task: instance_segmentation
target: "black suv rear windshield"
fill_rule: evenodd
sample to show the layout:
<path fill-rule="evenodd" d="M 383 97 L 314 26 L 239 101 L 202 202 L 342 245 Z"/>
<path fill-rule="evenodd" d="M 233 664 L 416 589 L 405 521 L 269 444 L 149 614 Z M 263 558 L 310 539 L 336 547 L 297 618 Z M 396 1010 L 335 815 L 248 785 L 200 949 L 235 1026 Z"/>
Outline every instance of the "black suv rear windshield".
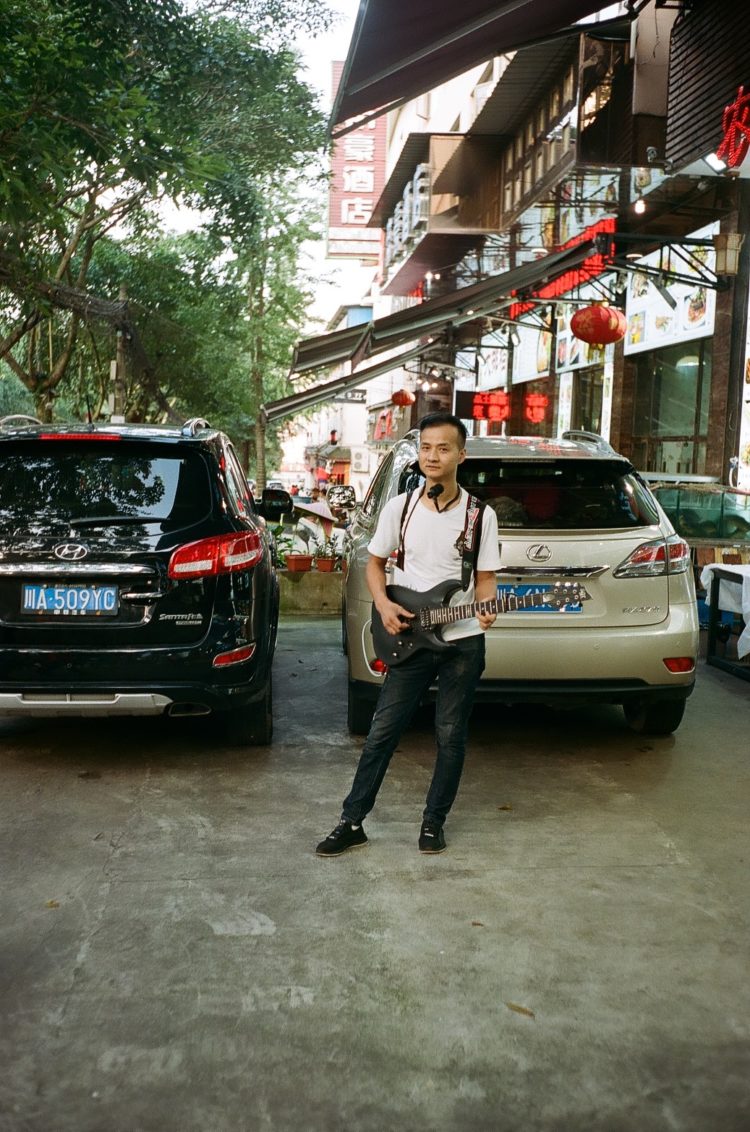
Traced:
<path fill-rule="evenodd" d="M 32 519 L 37 521 L 109 519 L 114 522 L 160 522 L 170 525 L 187 525 L 204 517 L 210 509 L 211 499 L 207 465 L 200 454 L 195 451 L 124 442 L 94 441 L 41 440 L 0 445 L 0 523 L 26 524 Z"/>
<path fill-rule="evenodd" d="M 562 460 L 558 461 L 506 461 L 471 459 L 458 466 L 458 480 L 465 488 L 487 503 L 497 513 L 499 528 L 550 528 L 573 529 L 629 528 L 653 525 L 660 520 L 649 491 L 624 462 Z"/>

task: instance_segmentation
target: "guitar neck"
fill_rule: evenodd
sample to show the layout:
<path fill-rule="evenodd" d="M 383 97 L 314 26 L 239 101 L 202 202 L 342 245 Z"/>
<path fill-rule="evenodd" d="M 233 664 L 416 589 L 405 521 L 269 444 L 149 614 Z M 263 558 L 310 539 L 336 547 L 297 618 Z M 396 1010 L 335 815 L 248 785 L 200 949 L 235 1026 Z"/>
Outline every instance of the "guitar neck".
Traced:
<path fill-rule="evenodd" d="M 544 603 L 549 599 L 547 594 L 533 593 L 522 595 L 506 593 L 500 597 L 462 605 L 437 607 L 429 609 L 429 619 L 432 626 L 448 624 L 474 617 L 477 613 L 488 614 L 500 614 L 530 608 Z"/>

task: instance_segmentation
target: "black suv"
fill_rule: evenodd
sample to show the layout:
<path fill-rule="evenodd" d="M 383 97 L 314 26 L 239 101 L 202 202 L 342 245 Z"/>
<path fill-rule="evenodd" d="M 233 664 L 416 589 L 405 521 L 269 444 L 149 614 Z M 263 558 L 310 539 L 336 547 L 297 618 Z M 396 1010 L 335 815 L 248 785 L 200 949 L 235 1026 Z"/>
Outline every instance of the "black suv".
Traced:
<path fill-rule="evenodd" d="M 272 535 L 264 520 L 277 521 L 293 504 L 286 491 L 266 491 L 257 505 L 229 439 L 198 418 L 180 428 L 132 425 L 47 426 L 31 418 L 10 417 L 0 420 L 0 715 L 29 716 L 191 715 L 220 714 L 230 743 L 266 744 L 272 737 L 272 664 L 278 623 L 279 595 Z"/>

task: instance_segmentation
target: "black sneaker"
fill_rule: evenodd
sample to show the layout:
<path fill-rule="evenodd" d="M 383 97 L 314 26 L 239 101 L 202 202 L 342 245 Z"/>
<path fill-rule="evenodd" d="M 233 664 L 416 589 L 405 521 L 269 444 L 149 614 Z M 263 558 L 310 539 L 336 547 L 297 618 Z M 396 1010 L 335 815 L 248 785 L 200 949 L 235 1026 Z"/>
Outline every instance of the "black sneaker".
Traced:
<path fill-rule="evenodd" d="M 332 856 L 339 855 L 350 849 L 367 844 L 368 839 L 361 825 L 354 827 L 347 819 L 342 819 L 333 831 L 322 841 L 316 846 L 316 854 L 323 856 Z"/>
<path fill-rule="evenodd" d="M 439 853 L 447 849 L 442 827 L 434 823 L 426 821 L 422 823 L 420 831 L 418 847 L 420 852 L 425 853 Z"/>

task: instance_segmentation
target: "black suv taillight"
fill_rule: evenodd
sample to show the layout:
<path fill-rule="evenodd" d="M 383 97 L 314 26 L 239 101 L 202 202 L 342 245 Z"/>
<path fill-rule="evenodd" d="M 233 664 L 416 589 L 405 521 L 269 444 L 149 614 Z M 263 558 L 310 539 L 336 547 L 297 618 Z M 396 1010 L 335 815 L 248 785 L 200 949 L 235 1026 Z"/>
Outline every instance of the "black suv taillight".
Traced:
<path fill-rule="evenodd" d="M 214 536 L 184 545 L 173 552 L 168 567 L 168 576 L 173 579 L 185 579 L 219 575 L 246 569 L 255 565 L 261 560 L 263 552 L 260 536 L 256 531 L 242 533 Z"/>

